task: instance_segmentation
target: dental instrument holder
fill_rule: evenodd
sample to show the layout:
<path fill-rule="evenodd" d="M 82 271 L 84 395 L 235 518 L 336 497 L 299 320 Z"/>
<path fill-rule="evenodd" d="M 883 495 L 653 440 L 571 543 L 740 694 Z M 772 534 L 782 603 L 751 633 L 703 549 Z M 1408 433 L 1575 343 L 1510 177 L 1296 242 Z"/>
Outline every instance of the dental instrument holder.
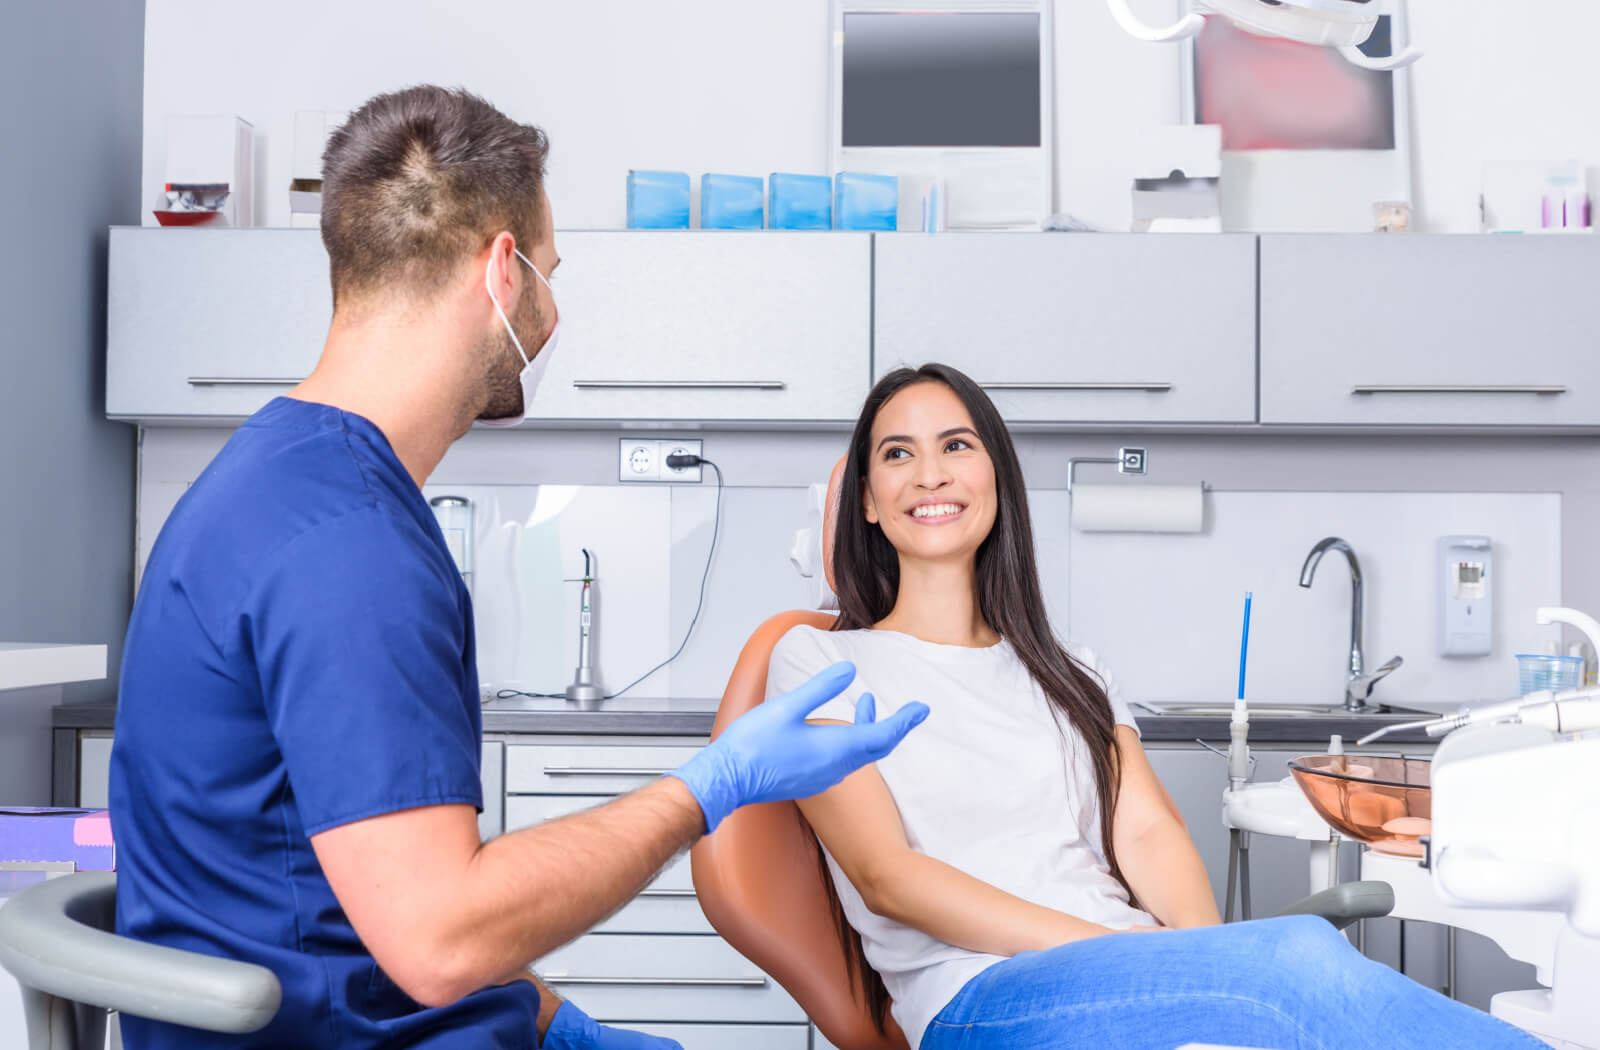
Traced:
<path fill-rule="evenodd" d="M 1116 457 L 1072 457 L 1067 459 L 1067 493 L 1071 493 L 1073 486 L 1076 467 L 1083 464 L 1114 465 L 1120 474 L 1144 476 L 1147 472 L 1148 457 L 1145 448 L 1121 447 Z"/>
<path fill-rule="evenodd" d="M 573 682 L 566 687 L 565 698 L 572 701 L 596 702 L 604 698 L 604 691 L 596 679 L 591 659 L 592 629 L 592 589 L 595 579 L 593 571 L 593 557 L 591 551 L 584 547 L 583 552 L 585 561 L 584 576 L 574 582 L 581 582 L 580 603 L 578 665 L 575 671 Z"/>

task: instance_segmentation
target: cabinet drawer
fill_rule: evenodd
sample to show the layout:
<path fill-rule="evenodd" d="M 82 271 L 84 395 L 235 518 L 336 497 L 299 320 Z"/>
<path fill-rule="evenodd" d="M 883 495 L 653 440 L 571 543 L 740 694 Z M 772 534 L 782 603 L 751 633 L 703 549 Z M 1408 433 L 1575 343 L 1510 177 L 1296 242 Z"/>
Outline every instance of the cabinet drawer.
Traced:
<path fill-rule="evenodd" d="M 1261 410 L 1263 423 L 1481 426 L 1485 425 L 1600 426 L 1600 356 L 1594 345 L 1600 326 L 1600 240 L 1589 237 L 1404 236 L 1400 237 L 1284 235 L 1261 237 Z"/>
<path fill-rule="evenodd" d="M 871 346 L 870 234 L 617 232 L 557 232 L 562 262 L 555 288 L 557 304 L 575 319 L 532 406 L 530 415 L 541 420 L 853 420 L 868 389 Z"/>
<path fill-rule="evenodd" d="M 569 995 L 598 1020 L 643 1021 L 773 1021 L 805 1023 L 805 1014 L 782 988 L 720 938 L 701 936 L 648 936 L 594 934 L 582 938 L 540 960 L 533 968 L 558 993 Z"/>
<path fill-rule="evenodd" d="M 509 745 L 506 751 L 506 791 L 511 794 L 547 794 L 608 795 L 625 793 L 647 785 L 685 762 L 699 751 L 696 747 L 560 745 Z"/>
<path fill-rule="evenodd" d="M 1008 421 L 1056 424 L 1142 422 L 1252 422 L 1255 418 L 1255 240 L 1251 236 L 1040 235 L 957 233 L 942 236 L 879 234 L 875 249 L 875 376 L 897 367 L 936 360 L 955 366 L 983 385 Z"/>
<path fill-rule="evenodd" d="M 809 1027 L 805 1025 L 741 1025 L 647 1024 L 621 1024 L 616 1027 L 642 1032 L 676 1040 L 687 1050 L 808 1050 Z"/>
<path fill-rule="evenodd" d="M 311 372 L 321 352 L 332 311 L 326 255 L 316 230 L 115 228 L 109 236 L 106 409 L 109 417 L 126 419 L 243 418 L 290 389 Z"/>

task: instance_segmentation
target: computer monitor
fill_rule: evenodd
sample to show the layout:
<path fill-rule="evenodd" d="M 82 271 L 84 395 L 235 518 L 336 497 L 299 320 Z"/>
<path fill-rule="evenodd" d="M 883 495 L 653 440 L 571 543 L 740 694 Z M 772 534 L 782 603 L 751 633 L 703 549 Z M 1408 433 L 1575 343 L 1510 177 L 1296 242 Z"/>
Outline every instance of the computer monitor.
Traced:
<path fill-rule="evenodd" d="M 1037 227 L 1051 211 L 1053 183 L 1051 0 L 924 0 L 912 7 L 904 0 L 832 0 L 832 80 L 829 154 L 835 171 L 861 171 L 902 176 L 902 222 L 919 211 L 921 191 L 931 177 L 945 182 L 951 227 Z"/>

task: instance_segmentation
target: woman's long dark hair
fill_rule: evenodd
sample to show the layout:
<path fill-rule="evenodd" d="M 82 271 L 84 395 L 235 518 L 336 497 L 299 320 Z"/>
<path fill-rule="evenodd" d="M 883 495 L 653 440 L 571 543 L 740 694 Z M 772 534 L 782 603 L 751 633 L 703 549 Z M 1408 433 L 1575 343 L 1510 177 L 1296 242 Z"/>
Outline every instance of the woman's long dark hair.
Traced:
<path fill-rule="evenodd" d="M 899 587 L 899 555 L 879 526 L 865 520 L 862 494 L 871 461 L 871 431 L 881 407 L 906 387 L 929 382 L 944 384 L 961 400 L 993 465 L 997 503 L 995 522 L 975 555 L 979 611 L 986 623 L 1010 645 L 1055 709 L 1081 736 L 1090 757 L 1101 817 L 1101 849 L 1111 874 L 1128 890 L 1130 902 L 1137 900 L 1116 859 L 1112 838 L 1113 814 L 1120 783 L 1115 757 L 1114 718 L 1103 684 L 1069 655 L 1050 628 L 1040 586 L 1024 482 L 1016 452 L 1002 417 L 982 389 L 960 370 L 932 362 L 916 369 L 902 368 L 885 375 L 870 392 L 856 424 L 843 473 L 833 549 L 833 579 L 841 610 L 833 630 L 868 629 L 888 616 L 896 604 Z M 848 923 L 826 869 L 824 873 L 836 926 L 844 944 L 853 982 L 859 979 L 880 1032 L 886 1028 L 890 997 L 880 977 L 867 963 L 858 934 Z"/>

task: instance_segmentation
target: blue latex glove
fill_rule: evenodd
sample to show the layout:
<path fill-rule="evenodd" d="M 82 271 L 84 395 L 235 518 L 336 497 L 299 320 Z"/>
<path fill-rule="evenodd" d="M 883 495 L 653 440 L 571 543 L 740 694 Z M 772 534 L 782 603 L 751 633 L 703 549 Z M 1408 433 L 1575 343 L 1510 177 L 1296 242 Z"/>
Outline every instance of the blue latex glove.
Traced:
<path fill-rule="evenodd" d="M 564 1001 L 553 1017 L 541 1046 L 542 1050 L 684 1050 L 676 1040 L 600 1025 L 570 1002 Z"/>
<path fill-rule="evenodd" d="M 809 726 L 804 720 L 813 710 L 840 694 L 856 676 L 854 664 L 840 661 L 796 689 L 767 701 L 738 718 L 714 741 L 672 774 L 683 781 L 703 808 L 708 835 L 733 810 L 748 804 L 808 798 L 828 789 L 859 768 L 883 758 L 929 713 L 926 704 L 910 703 L 882 722 L 875 719 L 875 701 L 865 693 L 857 703 L 854 726 Z"/>

